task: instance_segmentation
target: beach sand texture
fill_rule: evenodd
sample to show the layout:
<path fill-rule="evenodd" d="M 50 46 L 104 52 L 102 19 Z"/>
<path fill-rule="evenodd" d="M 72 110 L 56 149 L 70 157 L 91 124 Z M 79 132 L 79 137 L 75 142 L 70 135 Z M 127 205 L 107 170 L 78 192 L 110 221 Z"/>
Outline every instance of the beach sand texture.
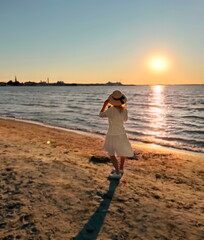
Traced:
<path fill-rule="evenodd" d="M 112 166 L 102 149 L 103 139 L 99 137 L 84 135 L 16 121 L 6 120 L 0 120 L 0 239 L 4 240 L 17 239 L 47 239 L 60 240 L 75 239 L 126 240 L 200 240 L 204 239 L 204 157 L 200 155 L 177 151 L 170 149 L 156 148 L 140 145 L 134 145 L 135 159 L 129 159 L 126 164 L 125 173 L 120 182 L 113 180 L 109 181 L 107 177 L 110 173 Z"/>

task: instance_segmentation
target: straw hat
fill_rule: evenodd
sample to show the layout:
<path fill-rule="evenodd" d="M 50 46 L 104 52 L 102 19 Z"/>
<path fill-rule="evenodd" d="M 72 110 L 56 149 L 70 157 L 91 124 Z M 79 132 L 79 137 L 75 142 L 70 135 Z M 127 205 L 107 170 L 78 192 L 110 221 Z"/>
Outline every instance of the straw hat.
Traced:
<path fill-rule="evenodd" d="M 115 91 L 108 97 L 109 103 L 115 106 L 119 106 L 126 103 L 127 101 L 127 99 L 125 95 L 123 94 L 118 90 Z"/>

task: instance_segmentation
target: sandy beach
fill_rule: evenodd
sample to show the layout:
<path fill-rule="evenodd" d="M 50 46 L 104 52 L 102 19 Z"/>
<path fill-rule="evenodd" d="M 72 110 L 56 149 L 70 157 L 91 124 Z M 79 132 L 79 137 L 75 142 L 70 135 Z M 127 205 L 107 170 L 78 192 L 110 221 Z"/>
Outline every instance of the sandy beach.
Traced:
<path fill-rule="evenodd" d="M 134 144 L 135 158 L 126 160 L 125 173 L 120 181 L 106 179 L 111 172 L 112 166 L 102 148 L 103 144 L 103 138 L 89 135 L 81 134 L 13 120 L 0 120 L 0 239 L 4 240 L 21 239 L 45 239 L 62 240 L 67 239 L 131 240 L 135 239 L 142 240 L 204 240 L 204 156 L 202 155 L 179 151 L 141 144 Z"/>

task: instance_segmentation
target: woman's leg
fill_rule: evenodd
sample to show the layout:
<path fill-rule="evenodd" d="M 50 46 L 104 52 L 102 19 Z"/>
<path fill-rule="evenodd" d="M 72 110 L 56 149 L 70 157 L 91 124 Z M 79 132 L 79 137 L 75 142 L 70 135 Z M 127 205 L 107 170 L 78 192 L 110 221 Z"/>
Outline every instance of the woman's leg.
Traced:
<path fill-rule="evenodd" d="M 119 169 L 122 170 L 124 169 L 124 165 L 126 158 L 127 157 L 121 156 L 120 159 L 120 165 Z"/>
<path fill-rule="evenodd" d="M 110 156 L 110 158 L 115 169 L 117 174 L 121 173 L 119 171 L 118 161 L 117 158 L 113 155 L 114 156 Z"/>

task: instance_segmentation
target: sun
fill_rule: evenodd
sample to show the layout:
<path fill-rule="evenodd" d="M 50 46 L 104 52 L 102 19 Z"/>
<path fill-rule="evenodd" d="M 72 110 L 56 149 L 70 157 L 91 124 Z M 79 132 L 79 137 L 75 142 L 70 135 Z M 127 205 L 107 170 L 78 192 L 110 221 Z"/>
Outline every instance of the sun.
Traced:
<path fill-rule="evenodd" d="M 148 65 L 151 70 L 155 72 L 160 73 L 167 71 L 169 68 L 169 61 L 167 57 L 163 56 L 153 56 L 155 57 L 151 57 L 148 62 Z"/>

